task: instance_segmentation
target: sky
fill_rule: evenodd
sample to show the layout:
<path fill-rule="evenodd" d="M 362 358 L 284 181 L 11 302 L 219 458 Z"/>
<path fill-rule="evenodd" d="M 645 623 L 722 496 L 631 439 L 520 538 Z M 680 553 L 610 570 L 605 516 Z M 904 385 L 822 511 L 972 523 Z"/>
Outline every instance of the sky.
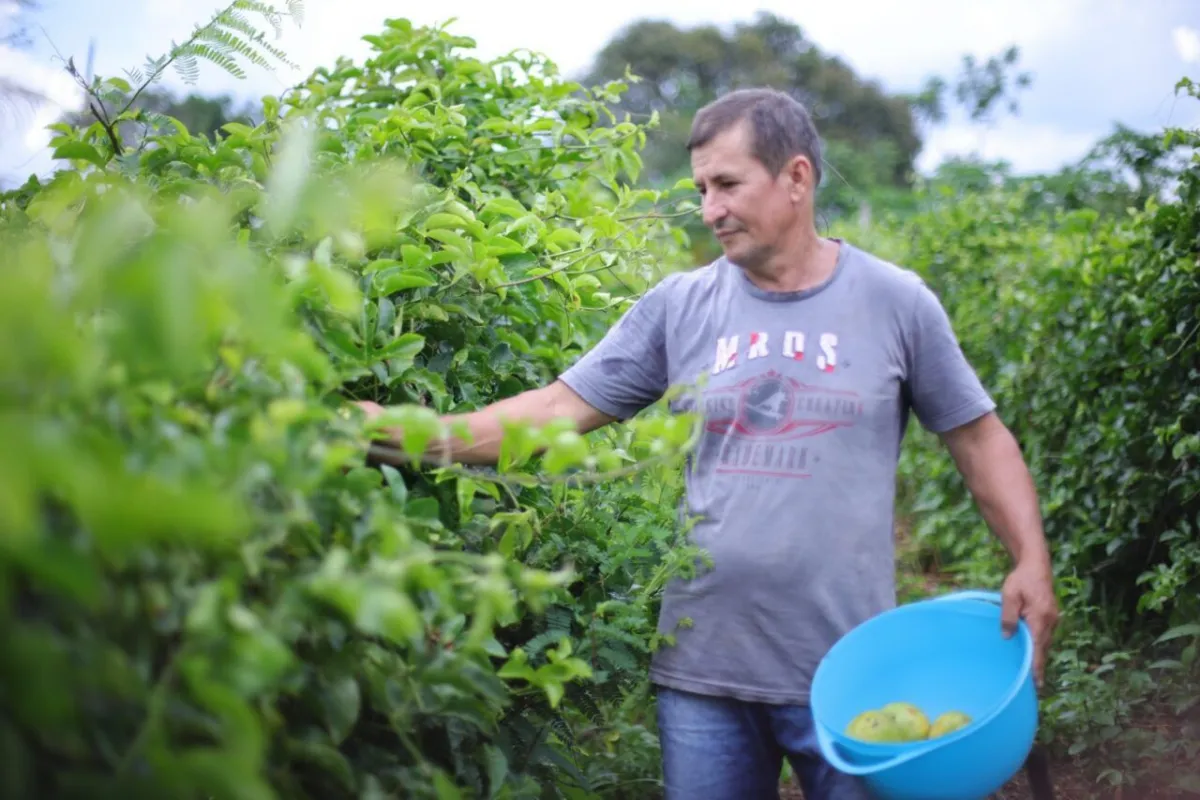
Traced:
<path fill-rule="evenodd" d="M 1081 157 L 1118 122 L 1142 131 L 1156 131 L 1167 125 L 1200 126 L 1200 102 L 1174 93 L 1175 83 L 1184 75 L 1200 81 L 1200 0 L 864 0 L 761 2 L 735 13 L 729 0 L 605 0 L 576 7 L 544 0 L 437 0 L 431 3 L 402 3 L 395 0 L 305 0 L 303 25 L 288 24 L 278 42 L 299 70 L 278 67 L 274 73 L 251 67 L 245 81 L 202 63 L 200 80 L 189 88 L 171 72 L 165 83 L 169 88 L 254 99 L 280 90 L 340 56 L 362 59 L 369 49 L 360 37 L 379 31 L 385 18 L 403 16 L 418 24 L 440 24 L 454 17 L 451 31 L 475 39 L 480 57 L 496 56 L 518 48 L 544 53 L 572 78 L 587 68 L 595 54 L 626 25 L 643 18 L 666 19 L 682 26 L 750 21 L 755 11 L 768 10 L 799 25 L 810 40 L 891 91 L 916 90 L 929 75 L 955 76 L 966 53 L 982 60 L 1015 43 L 1021 50 L 1021 67 L 1033 74 L 1033 86 L 1022 93 L 1019 114 L 984 130 L 957 116 L 928 131 L 916 166 L 925 172 L 950 155 L 976 153 L 988 158 L 1004 158 L 1021 173 L 1052 170 Z M 23 15 L 33 42 L 22 50 L 0 45 L 0 80 L 14 81 L 44 93 L 51 100 L 37 108 L 18 103 L 0 112 L 0 185 L 9 186 L 53 170 L 45 124 L 79 103 L 79 92 L 63 69 L 63 58 L 72 57 L 83 70 L 91 40 L 95 43 L 94 68 L 99 75 L 120 75 L 183 39 L 227 0 L 37 0 L 40 9 Z M 0 0 L 0 35 L 4 28 L 10 0 Z"/>

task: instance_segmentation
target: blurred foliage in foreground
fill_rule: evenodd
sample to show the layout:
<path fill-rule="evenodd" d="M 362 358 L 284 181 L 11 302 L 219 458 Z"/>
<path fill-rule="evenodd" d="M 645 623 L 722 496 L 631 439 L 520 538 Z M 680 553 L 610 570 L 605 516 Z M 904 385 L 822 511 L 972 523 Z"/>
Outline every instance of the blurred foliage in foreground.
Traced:
<path fill-rule="evenodd" d="M 676 212 L 667 194 L 629 189 L 645 129 L 605 115 L 619 83 L 588 90 L 557 78 L 550 63 L 517 55 L 486 64 L 470 55 L 471 40 L 391 19 L 362 63 L 340 61 L 264 107 L 261 125 L 230 123 L 214 138 L 125 103 L 133 87 L 121 79 L 100 79 L 92 89 L 104 108 L 88 125 L 55 125 L 54 149 L 72 165 L 45 184 L 33 181 L 0 199 L 0 254 L 6 289 L 0 296 L 0 482 L 0 780 L 5 798 L 543 797 L 638 796 L 657 763 L 644 679 L 662 584 L 692 559 L 674 540 L 672 455 L 687 449 L 690 421 L 656 414 L 587 441 L 564 430 L 512 430 L 500 469 L 470 472 L 437 465 L 369 469 L 360 420 L 344 413 L 348 397 L 396 404 L 415 448 L 440 433 L 435 413 L 473 407 L 542 384 L 570 361 L 680 250 L 663 214 Z"/>

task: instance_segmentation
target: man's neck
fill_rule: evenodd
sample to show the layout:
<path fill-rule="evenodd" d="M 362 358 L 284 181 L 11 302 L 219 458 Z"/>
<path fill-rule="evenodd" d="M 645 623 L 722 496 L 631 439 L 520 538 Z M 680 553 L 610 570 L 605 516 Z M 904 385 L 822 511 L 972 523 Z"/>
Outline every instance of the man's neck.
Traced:
<path fill-rule="evenodd" d="M 767 291 L 778 292 L 789 292 L 802 291 L 819 285 L 829 278 L 836 266 L 840 247 L 838 242 L 820 237 L 814 230 L 805 235 L 798 236 L 794 243 L 776 253 L 765 263 L 755 268 L 745 270 L 748 278 L 757 286 Z"/>

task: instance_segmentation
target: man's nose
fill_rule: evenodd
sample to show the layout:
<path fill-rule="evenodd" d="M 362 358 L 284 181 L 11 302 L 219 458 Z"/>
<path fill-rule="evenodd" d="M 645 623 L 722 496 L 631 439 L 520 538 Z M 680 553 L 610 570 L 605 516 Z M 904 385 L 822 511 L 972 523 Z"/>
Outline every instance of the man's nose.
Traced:
<path fill-rule="evenodd" d="M 723 204 L 710 194 L 704 196 L 702 203 L 702 215 L 704 224 L 711 228 L 715 227 L 726 215 L 726 210 Z"/>

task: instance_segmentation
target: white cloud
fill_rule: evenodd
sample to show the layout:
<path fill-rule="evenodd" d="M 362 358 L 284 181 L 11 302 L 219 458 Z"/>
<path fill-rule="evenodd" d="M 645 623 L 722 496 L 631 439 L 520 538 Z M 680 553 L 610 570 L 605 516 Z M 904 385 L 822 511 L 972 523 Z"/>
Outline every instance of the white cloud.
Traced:
<path fill-rule="evenodd" d="M 994 56 L 1013 43 L 1020 44 L 1024 62 L 1030 53 L 1072 33 L 1081 14 L 1092 13 L 1084 0 L 1059 0 L 1049 3 L 1039 0 L 923 0 L 919 4 L 890 2 L 886 0 L 861 0 L 855 3 L 805 3 L 801 13 L 790 4 L 775 4 L 783 15 L 794 17 L 810 39 L 818 43 L 821 48 L 842 55 L 859 72 L 884 79 L 889 87 L 914 86 L 930 75 L 956 71 L 963 55 L 969 53 L 979 58 Z"/>
<path fill-rule="evenodd" d="M 961 123 L 948 125 L 930 132 L 916 165 L 921 172 L 930 171 L 947 156 L 966 156 L 974 153 L 987 160 L 1007 160 L 1015 172 L 1024 173 L 1055 170 L 1062 165 L 1082 158 L 1098 139 L 1092 132 L 1070 132 L 1048 125 L 1038 125 L 1016 118 L 1008 118 L 996 126 L 986 129 Z"/>
<path fill-rule="evenodd" d="M 49 142 L 51 133 L 44 128 L 57 119 L 65 112 L 79 109 L 82 101 L 82 91 L 65 71 L 39 62 L 25 52 L 0 45 L 0 77 L 16 86 L 41 96 L 41 99 L 23 100 L 15 97 L 7 101 L 0 136 L 6 146 L 0 148 L 0 177 L 16 174 L 24 175 L 31 171 L 43 173 L 51 161 L 43 152 Z M 15 138 L 22 146 L 9 147 Z M 17 137 L 12 137 L 12 128 L 16 128 Z"/>
<path fill-rule="evenodd" d="M 1177 26 L 1171 32 L 1173 44 L 1180 58 L 1186 63 L 1200 63 L 1200 33 L 1194 28 L 1183 26 Z"/>

